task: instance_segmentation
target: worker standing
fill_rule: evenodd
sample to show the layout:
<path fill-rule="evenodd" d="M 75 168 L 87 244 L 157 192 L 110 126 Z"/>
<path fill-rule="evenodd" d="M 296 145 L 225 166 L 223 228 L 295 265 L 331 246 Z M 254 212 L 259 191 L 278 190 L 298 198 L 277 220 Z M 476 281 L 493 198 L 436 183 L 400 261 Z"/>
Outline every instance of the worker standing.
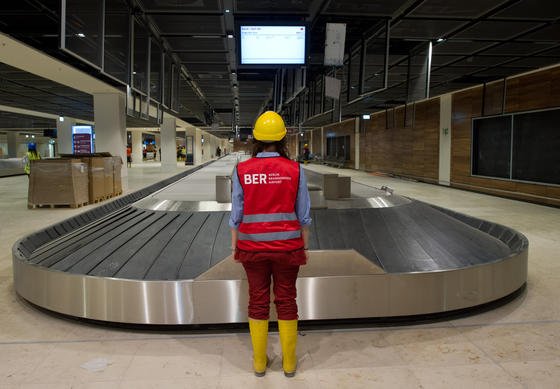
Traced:
<path fill-rule="evenodd" d="M 31 168 L 31 161 L 36 160 L 40 160 L 41 158 L 37 151 L 35 143 L 29 143 L 28 146 L 28 150 L 26 154 L 23 159 L 24 169 L 25 173 L 29 179 Z"/>
<path fill-rule="evenodd" d="M 232 210 L 229 223 L 232 231 L 232 248 L 235 252 L 234 258 L 244 266 L 249 284 L 249 325 L 253 348 L 253 366 L 255 375 L 264 377 L 268 362 L 267 345 L 271 276 L 273 285 L 282 353 L 284 374 L 288 377 L 295 376 L 297 361 L 296 355 L 297 327 L 296 281 L 300 265 L 307 263 L 308 235 L 311 222 L 309 196 L 305 175 L 299 164 L 289 159 L 286 143 L 286 128 L 281 116 L 272 111 L 267 111 L 258 118 L 254 126 L 252 158 L 237 165 L 233 173 Z"/>

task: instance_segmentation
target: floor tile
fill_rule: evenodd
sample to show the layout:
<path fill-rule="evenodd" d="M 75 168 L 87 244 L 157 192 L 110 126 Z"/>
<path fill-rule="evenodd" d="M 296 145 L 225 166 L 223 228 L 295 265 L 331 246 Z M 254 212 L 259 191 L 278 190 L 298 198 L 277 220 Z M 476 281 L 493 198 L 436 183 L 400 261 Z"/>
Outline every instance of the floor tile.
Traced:
<path fill-rule="evenodd" d="M 34 370 L 24 381 L 24 383 L 50 383 L 55 384 L 82 383 L 120 380 L 129 366 L 140 345 L 134 341 L 124 342 L 72 342 L 55 344 L 51 353 Z M 97 369 L 88 368 L 87 364 L 95 360 L 101 360 L 105 362 Z"/>
<path fill-rule="evenodd" d="M 0 344 L 0 385 L 15 385 L 20 383 L 32 376 L 37 366 L 50 356 L 54 346 L 48 343 L 30 344 L 22 343 L 20 344 Z"/>
<path fill-rule="evenodd" d="M 426 365 L 445 366 L 490 363 L 491 361 L 478 347 L 454 328 L 429 328 L 425 329 L 402 329 L 391 331 L 387 334 L 386 338 L 389 344 L 396 349 L 401 357 L 407 364 L 416 365 Z"/>
<path fill-rule="evenodd" d="M 534 361 L 553 360 L 560 359 L 560 323 L 535 323 L 528 324 L 495 325 L 480 327 L 463 327 L 459 329 L 464 335 L 486 353 L 491 358 L 498 363 L 507 362 Z"/>
<path fill-rule="evenodd" d="M 403 366 L 399 367 L 352 368 L 327 370 L 316 372 L 317 378 L 318 388 L 324 389 L 385 388 L 405 388 L 410 389 L 423 387 L 418 379 L 408 367 Z"/>
<path fill-rule="evenodd" d="M 301 342 L 311 356 L 313 367 L 316 371 L 322 371 L 332 369 L 338 369 L 383 366 L 402 365 L 403 361 L 397 349 L 390 344 L 387 339 L 388 331 L 363 331 L 353 332 L 307 333 Z"/>
<path fill-rule="evenodd" d="M 476 365 L 438 367 L 440 366 L 422 367 L 412 366 L 411 369 L 424 388 L 437 389 L 447 389 L 451 388 L 458 389 L 523 389 L 523 385 L 516 380 L 496 364 L 478 364 Z"/>
<path fill-rule="evenodd" d="M 535 361 L 513 362 L 502 363 L 501 365 L 510 375 L 523 384 L 525 388 L 533 389 L 556 389 L 560 387 L 560 360 L 556 360 L 552 361 Z"/>

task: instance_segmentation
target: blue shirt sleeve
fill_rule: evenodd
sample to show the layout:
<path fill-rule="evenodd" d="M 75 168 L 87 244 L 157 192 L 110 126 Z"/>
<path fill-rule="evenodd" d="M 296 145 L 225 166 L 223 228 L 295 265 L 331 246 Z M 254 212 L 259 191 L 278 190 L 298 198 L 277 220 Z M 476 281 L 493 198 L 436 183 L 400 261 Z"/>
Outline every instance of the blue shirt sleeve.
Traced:
<path fill-rule="evenodd" d="M 307 226 L 311 224 L 312 220 L 310 216 L 310 198 L 307 186 L 306 175 L 305 177 L 304 169 L 300 167 L 300 171 L 298 191 L 296 206 L 296 214 L 300 223 L 302 227 Z"/>
<path fill-rule="evenodd" d="M 235 167 L 232 174 L 232 209 L 230 215 L 229 222 L 229 226 L 237 229 L 242 220 L 243 214 L 244 201 L 243 196 L 243 190 L 240 184 L 237 172 L 237 168 Z"/>

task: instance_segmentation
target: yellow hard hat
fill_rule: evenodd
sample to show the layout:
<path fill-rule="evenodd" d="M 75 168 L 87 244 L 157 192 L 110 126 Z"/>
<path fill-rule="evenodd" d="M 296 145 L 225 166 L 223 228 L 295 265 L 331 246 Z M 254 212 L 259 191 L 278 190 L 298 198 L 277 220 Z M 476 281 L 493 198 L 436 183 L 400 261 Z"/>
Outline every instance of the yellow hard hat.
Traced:
<path fill-rule="evenodd" d="M 273 111 L 266 111 L 258 117 L 255 123 L 253 131 L 253 135 L 255 139 L 260 141 L 267 142 L 273 142 L 282 140 L 285 136 L 287 131 L 286 130 L 284 122 L 280 115 Z"/>

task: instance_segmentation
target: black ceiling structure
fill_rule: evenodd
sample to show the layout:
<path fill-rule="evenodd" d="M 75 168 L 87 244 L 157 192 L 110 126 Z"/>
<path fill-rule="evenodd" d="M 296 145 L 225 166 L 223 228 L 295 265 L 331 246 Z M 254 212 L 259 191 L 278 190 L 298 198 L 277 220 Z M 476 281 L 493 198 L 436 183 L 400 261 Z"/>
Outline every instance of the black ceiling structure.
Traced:
<path fill-rule="evenodd" d="M 148 79 L 147 98 L 159 104 L 149 90 L 157 90 L 161 97 L 161 108 L 195 125 L 213 127 L 250 127 L 259 113 L 271 108 L 282 112 L 291 126 L 318 126 L 340 119 L 412 102 L 416 99 L 436 95 L 503 78 L 560 62 L 560 2 L 547 0 L 381 0 L 377 1 L 359 0 L 105 0 L 105 8 L 118 18 L 129 17 L 138 32 L 144 31 L 153 43 L 147 52 L 161 54 L 165 64 L 172 64 L 178 85 L 173 93 L 177 99 L 176 105 L 166 104 L 162 87 L 165 83 L 165 70 Z M 291 69 L 239 69 L 236 54 L 235 23 L 245 19 L 268 21 L 281 20 L 304 21 L 311 27 L 306 82 L 302 88 L 285 88 Z M 0 30 L 125 90 L 127 81 L 135 87 L 135 77 L 113 77 L 60 48 L 61 4 L 78 0 L 5 0 L 0 3 Z M 91 120 L 93 111 L 91 98 L 3 65 L 0 69 L 0 104 L 30 108 L 29 104 L 40 99 L 44 103 L 31 105 L 48 113 L 61 108 L 74 112 L 70 116 Z M 345 65 L 336 69 L 323 67 L 323 59 L 326 23 L 346 23 Z M 334 76 L 343 82 L 339 105 L 323 96 L 324 75 Z M 115 49 L 113 56 L 125 66 L 135 55 Z M 420 94 L 410 93 L 416 79 L 427 83 Z M 146 117 L 130 117 L 135 126 L 149 124 Z M 100 2 L 96 0 L 80 0 L 83 10 Z M 89 19 L 82 17 L 72 21 L 74 27 Z M 278 100 L 277 89 L 282 83 L 284 92 Z"/>
<path fill-rule="evenodd" d="M 18 113 L 14 113 L 10 112 L 0 111 L 0 129 L 4 130 L 7 129 L 27 129 L 25 130 L 34 129 L 42 130 L 47 129 L 52 129 L 56 128 L 56 121 L 55 119 L 40 117 Z"/>

